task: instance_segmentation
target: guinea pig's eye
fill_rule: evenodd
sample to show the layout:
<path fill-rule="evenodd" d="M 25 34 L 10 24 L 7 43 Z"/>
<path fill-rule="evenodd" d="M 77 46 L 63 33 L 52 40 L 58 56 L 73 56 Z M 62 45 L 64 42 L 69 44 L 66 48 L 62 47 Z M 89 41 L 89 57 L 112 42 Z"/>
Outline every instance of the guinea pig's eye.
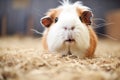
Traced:
<path fill-rule="evenodd" d="M 82 20 L 80 16 L 79 18 L 81 20 Z"/>
<path fill-rule="evenodd" d="M 58 17 L 55 18 L 55 24 L 58 20 Z"/>

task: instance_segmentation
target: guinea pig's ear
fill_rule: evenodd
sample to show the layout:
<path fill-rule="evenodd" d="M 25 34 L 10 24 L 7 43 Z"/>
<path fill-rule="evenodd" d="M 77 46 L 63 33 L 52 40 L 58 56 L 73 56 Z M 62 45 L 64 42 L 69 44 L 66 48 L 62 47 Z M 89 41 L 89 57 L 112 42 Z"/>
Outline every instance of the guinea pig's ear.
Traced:
<path fill-rule="evenodd" d="M 91 25 L 92 21 L 92 17 L 93 15 L 91 11 L 84 11 L 81 15 L 80 17 L 81 21 L 87 25 Z"/>
<path fill-rule="evenodd" d="M 44 26 L 48 28 L 52 23 L 53 21 L 51 17 L 47 16 L 46 16 L 42 18 L 41 19 L 40 23 Z"/>

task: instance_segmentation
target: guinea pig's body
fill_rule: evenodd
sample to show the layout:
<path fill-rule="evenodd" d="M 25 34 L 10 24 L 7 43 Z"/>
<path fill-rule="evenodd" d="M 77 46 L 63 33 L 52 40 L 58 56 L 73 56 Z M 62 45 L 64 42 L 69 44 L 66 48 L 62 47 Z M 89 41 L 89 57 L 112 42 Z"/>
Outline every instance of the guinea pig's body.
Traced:
<path fill-rule="evenodd" d="M 63 1 L 62 5 L 56 8 L 52 9 L 51 9 L 47 12 L 46 16 L 41 19 L 41 24 L 46 27 L 45 28 L 44 34 L 42 38 L 42 41 L 44 49 L 51 52 L 56 52 L 60 53 L 64 55 L 71 54 L 81 57 L 85 56 L 89 57 L 93 56 L 96 46 L 97 42 L 97 38 L 95 33 L 91 27 L 91 17 L 93 16 L 92 13 L 88 7 L 84 6 L 79 2 L 77 2 L 73 4 L 69 3 L 69 0 L 66 1 Z"/>

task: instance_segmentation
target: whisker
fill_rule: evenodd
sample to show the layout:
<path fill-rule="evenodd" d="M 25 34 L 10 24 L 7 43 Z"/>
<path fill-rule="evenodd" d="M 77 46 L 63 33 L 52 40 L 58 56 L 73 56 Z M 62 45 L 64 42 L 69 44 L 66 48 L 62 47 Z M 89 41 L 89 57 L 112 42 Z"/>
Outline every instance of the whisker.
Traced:
<path fill-rule="evenodd" d="M 106 37 L 113 40 L 119 40 L 117 39 L 112 37 L 106 34 L 104 34 L 96 32 L 96 33 Z"/>
<path fill-rule="evenodd" d="M 98 20 L 106 22 L 105 19 L 99 18 L 94 18 L 93 20 L 97 21 Z"/>
<path fill-rule="evenodd" d="M 35 29 L 31 29 L 32 31 L 38 34 L 43 35 L 43 33 L 36 30 Z"/>
<path fill-rule="evenodd" d="M 103 23 L 101 24 L 97 24 L 99 25 L 93 24 L 97 27 L 92 27 L 96 29 L 96 28 L 100 28 L 105 26 L 109 27 L 106 25 L 110 25 L 115 23 L 106 23 L 108 24 Z"/>
<path fill-rule="evenodd" d="M 102 24 L 98 24 L 97 26 L 108 25 L 115 24 L 113 23 L 100 23 Z"/>

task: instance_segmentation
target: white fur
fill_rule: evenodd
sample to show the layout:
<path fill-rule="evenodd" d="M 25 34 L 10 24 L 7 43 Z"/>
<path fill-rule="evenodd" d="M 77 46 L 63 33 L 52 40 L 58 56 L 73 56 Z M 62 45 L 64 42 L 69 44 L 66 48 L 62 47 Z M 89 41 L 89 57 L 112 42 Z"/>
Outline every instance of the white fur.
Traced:
<path fill-rule="evenodd" d="M 73 55 L 77 55 L 80 56 L 84 55 L 83 52 L 84 54 L 89 47 L 90 45 L 90 37 L 89 32 L 86 25 L 81 22 L 78 15 L 77 14 L 76 7 L 78 7 L 83 10 L 91 10 L 88 7 L 84 6 L 79 2 L 77 2 L 73 4 L 69 3 L 69 0 L 67 0 L 63 2 L 61 6 L 57 7 L 60 8 L 62 8 L 62 11 L 58 17 L 58 22 L 54 24 L 51 26 L 50 27 L 47 37 L 47 42 L 49 51 L 58 52 L 63 53 L 61 54 L 66 54 L 70 51 Z M 69 34 L 74 40 L 75 38 L 75 43 L 68 43 L 66 42 L 65 44 L 65 40 L 68 39 Z M 71 29 L 72 25 L 73 26 L 76 28 L 73 30 L 65 30 L 64 27 L 68 27 L 66 28 Z"/>

